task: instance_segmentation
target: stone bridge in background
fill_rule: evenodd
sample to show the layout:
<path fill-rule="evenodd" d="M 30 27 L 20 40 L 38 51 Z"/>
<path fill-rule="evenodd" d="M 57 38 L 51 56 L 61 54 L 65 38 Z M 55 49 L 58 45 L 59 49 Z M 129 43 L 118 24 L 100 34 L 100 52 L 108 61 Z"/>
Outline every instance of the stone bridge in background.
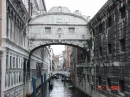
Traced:
<path fill-rule="evenodd" d="M 52 74 L 52 76 L 56 74 L 61 74 L 69 77 L 70 76 L 70 72 L 66 71 L 53 71 Z"/>
<path fill-rule="evenodd" d="M 30 43 L 29 42 L 30 51 L 31 51 L 36 48 L 47 44 L 49 45 L 54 44 L 67 44 L 76 46 L 81 48 L 88 47 L 88 42 L 90 38 L 90 34 L 87 27 L 87 24 L 89 20 L 89 17 L 84 16 L 77 10 L 73 13 L 72 14 L 68 8 L 59 6 L 60 7 L 54 7 L 49 10 L 50 11 L 41 15 L 39 15 L 35 17 L 31 20 L 30 19 L 29 28 L 29 35 L 28 35 Z"/>

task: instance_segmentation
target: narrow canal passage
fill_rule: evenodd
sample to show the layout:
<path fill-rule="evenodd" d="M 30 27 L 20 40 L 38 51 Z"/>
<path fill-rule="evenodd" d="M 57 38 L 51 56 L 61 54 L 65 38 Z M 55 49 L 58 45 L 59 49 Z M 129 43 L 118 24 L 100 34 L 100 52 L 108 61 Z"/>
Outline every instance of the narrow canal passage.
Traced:
<path fill-rule="evenodd" d="M 70 89 L 69 86 L 70 88 L 71 84 L 70 82 L 65 82 L 61 81 L 60 77 L 59 79 L 55 79 L 52 81 L 53 85 L 53 89 L 49 90 L 48 88 L 45 89 L 44 89 L 43 93 L 41 93 L 39 97 L 90 97 L 86 95 L 77 89 L 75 88 L 71 89 L 73 88 Z M 46 86 L 48 87 L 48 85 Z"/>

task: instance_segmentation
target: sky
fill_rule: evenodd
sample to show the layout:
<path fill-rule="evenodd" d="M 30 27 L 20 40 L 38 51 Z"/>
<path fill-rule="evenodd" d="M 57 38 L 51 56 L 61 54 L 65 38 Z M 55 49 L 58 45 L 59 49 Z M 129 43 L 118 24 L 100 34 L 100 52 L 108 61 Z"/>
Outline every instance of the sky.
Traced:
<path fill-rule="evenodd" d="M 90 20 L 99 10 L 107 1 L 108 0 L 45 0 L 45 2 L 47 10 L 48 12 L 52 7 L 57 6 L 63 6 L 68 8 L 72 13 L 76 10 L 77 10 L 81 11 L 82 15 L 90 16 Z M 51 48 L 53 48 L 54 54 L 59 54 L 64 50 L 64 46 L 62 45 L 52 45 Z"/>
<path fill-rule="evenodd" d="M 65 49 L 65 46 L 63 45 L 51 45 L 52 50 L 53 48 L 53 53 L 56 55 L 58 55 L 62 53 L 62 51 L 66 50 Z"/>
<path fill-rule="evenodd" d="M 92 18 L 97 12 L 106 2 L 108 0 L 45 0 L 45 2 L 47 10 L 48 12 L 52 7 L 57 6 L 62 6 L 67 7 L 71 12 L 75 12 L 73 11 L 78 10 L 82 12 L 82 15 L 90 16 Z"/>

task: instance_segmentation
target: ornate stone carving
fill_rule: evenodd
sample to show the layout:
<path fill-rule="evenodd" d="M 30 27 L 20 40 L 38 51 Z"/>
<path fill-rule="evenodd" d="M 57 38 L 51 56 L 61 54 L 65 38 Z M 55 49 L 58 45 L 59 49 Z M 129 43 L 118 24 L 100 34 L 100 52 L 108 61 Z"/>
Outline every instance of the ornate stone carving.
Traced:
<path fill-rule="evenodd" d="M 72 41 L 62 40 L 58 41 L 60 40 L 46 41 L 34 41 L 30 40 L 30 46 L 29 50 L 32 50 L 37 47 L 40 46 L 48 44 L 48 45 L 51 44 L 58 44 L 63 43 L 77 46 L 82 47 L 80 48 L 88 47 L 88 45 L 86 41 Z"/>

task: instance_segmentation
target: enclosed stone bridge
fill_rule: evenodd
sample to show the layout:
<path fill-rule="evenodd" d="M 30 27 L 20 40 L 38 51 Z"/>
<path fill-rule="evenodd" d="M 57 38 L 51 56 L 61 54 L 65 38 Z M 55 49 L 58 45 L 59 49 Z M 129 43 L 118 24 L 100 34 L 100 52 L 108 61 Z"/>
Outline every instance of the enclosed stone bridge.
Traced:
<path fill-rule="evenodd" d="M 49 44 L 47 45 L 58 44 L 66 44 L 76 46 L 82 48 L 87 48 L 88 46 L 88 42 L 90 38 L 90 36 L 89 32 L 87 28 L 87 24 L 89 20 L 89 17 L 84 16 L 77 10 L 73 13 L 70 12 L 68 8 L 58 6 L 60 7 L 54 7 L 50 9 L 48 13 L 46 13 L 39 15 L 35 17 L 31 20 L 30 19 L 29 28 L 29 41 L 30 51 L 32 51 L 38 47 L 43 46 Z"/>

